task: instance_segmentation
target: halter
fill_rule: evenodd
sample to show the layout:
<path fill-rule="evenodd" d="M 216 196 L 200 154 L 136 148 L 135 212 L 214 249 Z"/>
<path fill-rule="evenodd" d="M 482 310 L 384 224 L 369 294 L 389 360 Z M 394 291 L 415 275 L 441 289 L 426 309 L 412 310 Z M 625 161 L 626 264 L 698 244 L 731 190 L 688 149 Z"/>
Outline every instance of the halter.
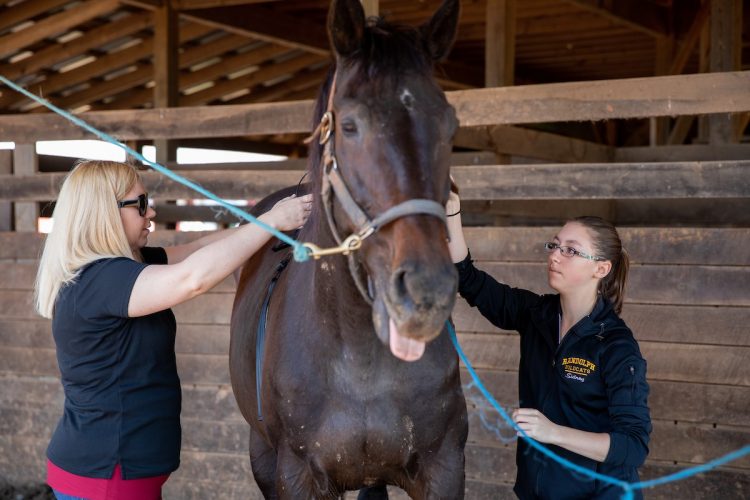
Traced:
<path fill-rule="evenodd" d="M 438 218 L 447 225 L 445 208 L 436 201 L 427 199 L 410 199 L 393 206 L 374 218 L 370 218 L 353 198 L 340 173 L 335 153 L 335 122 L 333 108 L 333 98 L 335 93 L 337 73 L 334 73 L 326 111 L 311 137 L 319 136 L 319 142 L 323 147 L 323 167 L 321 196 L 329 227 L 339 247 L 322 249 L 311 243 L 303 243 L 310 255 L 316 259 L 326 255 L 342 254 L 348 257 L 350 271 L 358 289 L 367 303 L 372 304 L 372 299 L 368 290 L 364 285 L 358 263 L 354 258 L 352 253 L 360 248 L 364 240 L 392 221 L 410 215 L 430 215 Z M 357 229 L 346 238 L 342 238 L 333 217 L 333 204 L 334 198 L 338 200 L 345 213 Z"/>

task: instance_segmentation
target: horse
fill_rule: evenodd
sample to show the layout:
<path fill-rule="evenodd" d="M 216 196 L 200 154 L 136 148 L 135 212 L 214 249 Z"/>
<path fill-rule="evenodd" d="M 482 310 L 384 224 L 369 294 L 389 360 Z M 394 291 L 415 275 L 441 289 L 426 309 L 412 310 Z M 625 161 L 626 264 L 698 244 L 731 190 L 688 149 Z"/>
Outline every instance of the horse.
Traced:
<path fill-rule="evenodd" d="M 385 493 L 385 485 L 397 485 L 413 499 L 460 499 L 465 496 L 464 449 L 468 431 L 467 409 L 461 385 L 457 357 L 445 327 L 457 295 L 457 274 L 446 245 L 445 208 L 450 188 L 449 165 L 453 136 L 458 124 L 455 112 L 432 76 L 434 63 L 447 55 L 455 38 L 459 12 L 459 0 L 445 0 L 429 21 L 418 28 L 391 25 L 380 18 L 366 19 L 359 0 L 332 0 L 326 25 L 335 61 L 316 101 L 314 138 L 310 148 L 307 188 L 316 194 L 311 215 L 296 237 L 301 241 L 315 243 L 309 249 L 334 248 L 341 252 L 304 263 L 290 262 L 290 252 L 270 242 L 242 266 L 231 318 L 230 369 L 232 388 L 241 413 L 251 426 L 249 450 L 254 478 L 265 499 L 340 498 L 345 491 L 361 489 L 360 498 Z M 252 210 L 257 215 L 296 189 L 292 187 L 267 197 Z"/>

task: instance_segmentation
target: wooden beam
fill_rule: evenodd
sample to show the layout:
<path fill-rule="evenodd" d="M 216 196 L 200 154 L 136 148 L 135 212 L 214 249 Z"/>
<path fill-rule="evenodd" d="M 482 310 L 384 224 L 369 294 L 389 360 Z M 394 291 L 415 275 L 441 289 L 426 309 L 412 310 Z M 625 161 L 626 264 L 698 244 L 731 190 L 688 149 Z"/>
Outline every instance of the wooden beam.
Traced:
<path fill-rule="evenodd" d="M 3 31 L 32 18 L 49 11 L 54 10 L 62 5 L 70 2 L 70 0 L 27 0 L 10 8 L 6 8 L 0 12 L 0 31 Z"/>
<path fill-rule="evenodd" d="M 270 63 L 251 73 L 229 80 L 224 80 L 204 90 L 183 96 L 180 101 L 184 106 L 191 106 L 207 104 L 221 97 L 243 89 L 246 89 L 266 81 L 272 80 L 279 77 L 295 73 L 311 65 L 321 61 L 321 57 L 314 54 L 304 54 L 279 63 Z"/>
<path fill-rule="evenodd" d="M 375 17 L 379 16 L 379 0 L 361 0 L 365 13 L 366 17 Z"/>
<path fill-rule="evenodd" d="M 148 61 L 136 64 L 130 72 L 102 82 L 98 82 L 84 90 L 59 98 L 53 98 L 52 102 L 63 108 L 75 108 L 92 102 L 142 85 L 152 80 L 154 73 L 152 62 Z M 192 25 L 189 29 L 183 30 L 182 37 L 185 42 L 195 37 L 199 37 L 205 34 L 206 26 Z M 188 49 L 182 55 L 180 65 L 190 66 L 192 52 L 201 49 L 200 48 Z M 31 111 L 35 113 L 46 112 L 46 108 L 38 107 Z M 148 39 L 148 43 L 152 45 L 153 41 Z M 115 65 L 118 59 L 113 57 Z M 149 89 L 149 93 L 153 96 L 153 91 Z M 117 57 L 117 53 L 111 55 Z"/>
<path fill-rule="evenodd" d="M 625 2 L 613 0 L 566 0 L 567 2 L 589 11 L 597 13 L 620 24 L 655 37 L 670 35 L 670 29 L 667 21 L 668 9 L 657 5 L 652 2 L 644 0 L 629 0 Z"/>
<path fill-rule="evenodd" d="M 143 60 L 147 60 L 151 58 L 154 52 L 154 39 L 149 36 L 136 45 L 98 57 L 97 59 L 85 65 L 68 72 L 52 74 L 45 80 L 33 86 L 36 91 L 54 103 L 67 107 L 73 107 L 68 103 L 75 102 L 77 92 L 61 99 L 54 99 L 53 94 L 65 89 L 128 66 Z M 211 32 L 210 28 L 196 24 L 191 24 L 182 31 L 181 38 L 184 43 L 203 36 Z M 16 96 L 10 94 L 0 99 L 0 108 L 8 107 Z M 19 109 L 31 101 L 25 98 L 15 101 L 13 108 Z M 101 93 L 100 89 L 94 88 L 95 93 Z M 95 82 L 90 88 L 99 86 Z"/>
<path fill-rule="evenodd" d="M 58 35 L 73 27 L 100 16 L 110 13 L 119 6 L 118 0 L 87 0 L 76 6 L 42 20 L 23 30 L 0 37 L 0 60 L 27 46 L 46 38 Z"/>
<path fill-rule="evenodd" d="M 485 62 L 485 87 L 509 86 L 514 84 L 516 8 L 516 0 L 487 0 L 486 9 Z"/>
<path fill-rule="evenodd" d="M 111 23 L 94 28 L 83 33 L 80 37 L 65 43 L 52 45 L 37 52 L 32 56 L 17 62 L 0 66 L 0 73 L 12 81 L 22 75 L 28 75 L 41 69 L 46 69 L 60 62 L 85 53 L 91 50 L 108 44 L 115 40 L 143 30 L 151 26 L 151 17 L 149 13 L 135 13 Z"/>
<path fill-rule="evenodd" d="M 329 56 L 328 40 L 324 30 L 319 25 L 308 22 L 306 20 L 287 15 L 269 8 L 260 6 L 249 7 L 241 6 L 231 6 L 222 8 L 181 11 L 181 18 L 205 24 L 237 34 L 301 50 L 322 56 Z"/>
<path fill-rule="evenodd" d="M 261 40 L 323 56 L 330 56 L 329 42 L 324 30 L 316 23 L 284 14 L 264 6 L 244 7 L 237 6 L 212 9 L 200 9 L 180 12 L 182 18 L 209 25 L 228 32 Z M 455 78 L 450 80 L 438 77 L 438 82 L 446 88 L 464 88 L 476 85 L 482 80 L 474 66 L 458 65 L 454 68 L 454 63 L 449 61 L 441 65 L 448 75 L 455 75 Z M 295 26 L 292 31 L 289 26 Z"/>
<path fill-rule="evenodd" d="M 36 147 L 35 143 L 25 144 L 16 143 L 13 155 L 13 175 L 7 177 L 19 179 L 33 177 L 38 171 L 38 159 L 36 153 Z M 16 202 L 14 205 L 14 227 L 16 232 L 37 232 L 37 221 L 39 214 L 37 202 L 32 201 L 30 202 Z"/>
<path fill-rule="evenodd" d="M 671 199 L 690 198 L 733 199 L 750 197 L 750 178 L 747 174 L 750 161 L 731 162 L 677 162 L 673 163 L 505 165 L 458 167 L 452 168 L 452 173 L 462 190 L 463 200 L 534 200 Z M 217 195 L 231 199 L 255 199 L 299 181 L 299 173 L 292 171 L 246 171 L 242 172 L 192 171 L 189 177 Z M 37 174 L 21 176 L 0 176 L 0 200 L 14 200 L 21 201 L 54 199 L 65 174 Z M 146 172 L 143 180 L 155 197 L 165 199 L 195 198 L 196 194 L 191 190 L 154 172 Z"/>
<path fill-rule="evenodd" d="M 448 92 L 447 99 L 456 109 L 459 120 L 464 127 L 505 124 L 516 124 L 670 116 L 750 111 L 750 71 L 729 73 L 704 74 L 548 84 Z M 233 137 L 253 135 L 309 132 L 313 101 L 300 102 L 177 108 L 157 111 L 151 110 L 111 111 L 85 113 L 81 117 L 94 126 L 123 140 L 161 138 Z M 90 134 L 68 122 L 62 117 L 38 114 L 0 115 L 0 137 L 7 141 L 56 140 L 89 138 Z"/>
<path fill-rule="evenodd" d="M 173 7 L 178 10 L 183 10 L 198 9 L 218 7 L 223 7 L 235 5 L 245 5 L 257 3 L 269 3 L 281 0 L 172 0 Z"/>
<path fill-rule="evenodd" d="M 750 144 L 731 144 L 711 145 L 695 144 L 693 145 L 684 145 L 648 147 L 624 147 L 616 148 L 613 161 L 633 163 L 638 162 L 674 162 L 697 161 L 735 161 L 750 158 Z"/>
<path fill-rule="evenodd" d="M 677 55 L 675 56 L 669 69 L 669 74 L 679 74 L 683 73 L 686 64 L 699 42 L 701 35 L 709 20 L 710 16 L 710 1 L 706 1 L 697 12 L 689 30 L 680 44 Z"/>
<path fill-rule="evenodd" d="M 564 163 L 576 162 L 601 163 L 610 161 L 614 155 L 614 148 L 592 142 L 551 133 L 524 128 L 498 125 L 472 128 L 463 128 L 459 130 L 454 138 L 454 146 L 487 151 L 492 151 L 499 155 L 511 155 Z"/>
<path fill-rule="evenodd" d="M 179 28 L 177 11 L 172 8 L 170 1 L 154 11 L 154 46 L 152 67 L 154 76 L 153 100 L 155 108 L 162 109 L 177 106 L 179 97 L 178 77 L 179 71 L 179 56 L 178 52 L 179 46 Z M 154 143 L 156 150 L 156 162 L 161 164 L 176 160 L 176 146 L 168 139 L 157 139 Z"/>
<path fill-rule="evenodd" d="M 697 13 L 683 41 L 680 45 L 679 50 L 669 70 L 670 74 L 681 74 L 684 70 L 685 66 L 691 55 L 697 46 L 702 46 L 699 43 L 709 24 L 710 12 L 710 0 L 707 0 L 701 7 Z M 695 117 L 691 116 L 680 116 L 676 120 L 672 130 L 667 138 L 666 143 L 671 145 L 684 144 Z"/>
<path fill-rule="evenodd" d="M 0 231 L 11 231 L 13 222 L 12 207 L 12 203 L 8 201 L 2 201 L 0 204 Z M 12 174 L 13 155 L 14 151 L 6 149 L 7 150 L 0 150 L 0 175 L 4 175 L 6 176 Z"/>
<path fill-rule="evenodd" d="M 253 43 L 251 39 L 237 35 L 229 34 L 215 41 L 186 49 L 180 56 L 179 65 L 182 71 L 179 81 L 181 91 L 186 90 L 192 74 L 188 69 L 192 65 L 233 51 Z M 147 79 L 123 95 L 118 95 L 113 101 L 106 104 L 96 104 L 92 105 L 93 110 L 128 109 L 141 107 L 148 103 L 152 102 L 153 94 L 150 88 L 137 88 L 149 81 Z M 232 56 L 224 56 L 224 60 Z"/>
<path fill-rule="evenodd" d="M 284 98 L 293 93 L 314 88 L 316 89 L 321 86 L 329 70 L 328 66 L 319 69 L 300 74 L 296 74 L 286 82 L 267 87 L 260 85 L 253 88 L 248 95 L 229 100 L 226 104 L 234 105 L 237 104 L 260 103 L 288 100 Z"/>
<path fill-rule="evenodd" d="M 711 23 L 710 34 L 711 38 L 709 63 L 711 72 L 726 72 L 731 71 L 740 66 L 741 40 L 741 29 L 736 20 L 737 16 L 742 19 L 742 0 L 711 0 Z M 709 143 L 714 144 L 734 142 L 735 124 L 731 114 L 714 114 L 709 117 Z"/>

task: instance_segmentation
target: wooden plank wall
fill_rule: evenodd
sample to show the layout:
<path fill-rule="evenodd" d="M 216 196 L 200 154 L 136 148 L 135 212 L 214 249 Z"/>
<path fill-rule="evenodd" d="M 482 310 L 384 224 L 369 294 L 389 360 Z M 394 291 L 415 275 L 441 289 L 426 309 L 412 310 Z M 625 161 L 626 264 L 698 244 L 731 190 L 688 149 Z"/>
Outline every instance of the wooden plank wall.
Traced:
<path fill-rule="evenodd" d="M 642 478 L 656 477 L 709 460 L 750 443 L 750 343 L 748 325 L 750 321 L 750 229 L 664 228 L 628 228 L 621 231 L 634 262 L 624 315 L 635 332 L 648 363 L 654 429 L 648 463 L 642 470 Z M 183 386 L 183 439 L 182 466 L 166 484 L 165 498 L 261 498 L 252 480 L 247 453 L 248 427 L 237 410 L 228 377 L 228 326 L 234 287 L 229 280 L 203 296 L 176 308 L 178 366 Z M 33 233 L 0 233 L 0 452 L 0 478 L 15 483 L 36 483 L 44 481 L 44 451 L 52 430 L 61 413 L 62 397 L 49 322 L 36 317 L 32 305 L 32 288 L 41 238 Z M 548 240 L 557 228 L 467 228 L 468 242 L 480 266 L 506 282 L 541 292 L 546 291 L 542 242 Z M 517 403 L 518 340 L 514 333 L 496 330 L 459 299 L 454 315 L 463 347 L 496 398 L 509 409 Z M 482 423 L 483 404 L 474 390 L 467 390 L 471 421 L 467 458 L 467 498 L 508 498 L 515 473 L 514 442 L 503 442 L 496 435 L 513 436 L 507 426 L 495 429 Z M 743 498 L 750 489 L 750 459 L 746 458 L 706 475 L 647 491 L 648 498 Z M 151 244 L 168 245 L 194 236 L 166 231 L 153 234 Z M 485 421 L 496 422 L 497 416 L 485 412 Z"/>

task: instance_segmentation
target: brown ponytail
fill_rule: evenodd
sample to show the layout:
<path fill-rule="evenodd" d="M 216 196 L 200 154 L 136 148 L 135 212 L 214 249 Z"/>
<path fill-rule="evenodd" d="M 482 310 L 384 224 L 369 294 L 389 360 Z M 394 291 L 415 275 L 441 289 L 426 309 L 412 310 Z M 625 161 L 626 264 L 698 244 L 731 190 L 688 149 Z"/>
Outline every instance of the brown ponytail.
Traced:
<path fill-rule="evenodd" d="M 629 257 L 627 252 L 623 247 L 620 237 L 615 227 L 609 222 L 599 217 L 591 216 L 581 216 L 571 221 L 581 224 L 589 230 L 592 236 L 595 256 L 596 255 L 612 262 L 612 268 L 606 277 L 601 279 L 599 285 L 599 292 L 612 303 L 615 311 L 618 315 L 621 313 L 624 299 L 624 291 L 629 269 Z"/>

